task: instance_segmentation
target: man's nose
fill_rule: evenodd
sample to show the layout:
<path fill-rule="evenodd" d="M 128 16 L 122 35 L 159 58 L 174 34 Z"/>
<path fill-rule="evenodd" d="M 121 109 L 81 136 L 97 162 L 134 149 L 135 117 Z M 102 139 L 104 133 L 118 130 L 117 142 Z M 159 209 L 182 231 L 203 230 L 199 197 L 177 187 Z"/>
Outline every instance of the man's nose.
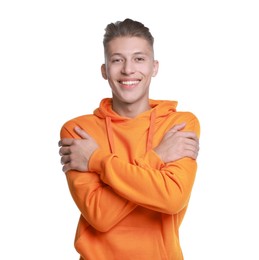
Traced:
<path fill-rule="evenodd" d="M 126 75 L 133 74 L 135 71 L 134 65 L 132 61 L 125 61 L 123 65 L 122 72 L 124 74 L 128 74 Z"/>

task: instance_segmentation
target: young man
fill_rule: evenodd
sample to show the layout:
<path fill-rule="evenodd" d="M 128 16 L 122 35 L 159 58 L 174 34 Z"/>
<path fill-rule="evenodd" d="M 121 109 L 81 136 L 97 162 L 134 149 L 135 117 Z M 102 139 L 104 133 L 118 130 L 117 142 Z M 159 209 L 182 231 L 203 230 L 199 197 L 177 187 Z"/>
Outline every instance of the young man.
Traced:
<path fill-rule="evenodd" d="M 183 257 L 179 241 L 179 228 L 187 208 L 196 174 L 197 166 L 196 160 L 199 148 L 198 138 L 200 129 L 198 120 L 191 112 L 176 112 L 177 103 L 172 101 L 149 100 L 149 88 L 152 77 L 156 76 L 158 69 L 158 61 L 154 60 L 153 38 L 148 28 L 141 23 L 128 19 L 120 22 L 112 23 L 107 26 L 104 38 L 105 63 L 101 68 L 102 75 L 109 83 L 112 93 L 112 98 L 104 98 L 93 114 L 80 116 L 65 123 L 61 129 L 60 152 L 63 169 L 66 175 L 71 194 L 81 213 L 75 239 L 75 247 L 80 255 L 80 259 L 91 260 L 182 260 Z"/>

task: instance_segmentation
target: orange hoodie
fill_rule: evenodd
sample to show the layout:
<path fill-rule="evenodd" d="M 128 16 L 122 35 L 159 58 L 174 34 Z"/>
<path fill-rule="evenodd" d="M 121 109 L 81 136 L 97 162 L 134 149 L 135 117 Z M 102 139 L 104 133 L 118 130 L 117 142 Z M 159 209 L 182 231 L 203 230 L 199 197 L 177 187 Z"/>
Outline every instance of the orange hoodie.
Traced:
<path fill-rule="evenodd" d="M 61 138 L 79 138 L 73 130 L 74 126 L 79 126 L 92 136 L 98 143 L 100 147 L 92 155 L 89 162 L 89 172 L 68 171 L 66 175 L 69 187 L 72 196 L 81 213 L 75 238 L 75 247 L 83 260 L 182 260 L 183 257 L 179 241 L 179 228 L 187 208 L 196 174 L 197 166 L 195 159 L 185 158 L 165 164 L 151 148 L 157 146 L 166 132 L 175 124 L 184 122 L 188 123 L 183 131 L 194 131 L 199 136 L 200 128 L 198 119 L 191 112 L 176 112 L 177 102 L 170 101 L 150 100 L 151 110 L 145 112 L 134 118 L 125 118 L 115 113 L 111 106 L 112 99 L 106 98 L 101 101 L 99 108 L 95 110 L 93 115 L 84 115 L 66 122 L 61 129 Z"/>

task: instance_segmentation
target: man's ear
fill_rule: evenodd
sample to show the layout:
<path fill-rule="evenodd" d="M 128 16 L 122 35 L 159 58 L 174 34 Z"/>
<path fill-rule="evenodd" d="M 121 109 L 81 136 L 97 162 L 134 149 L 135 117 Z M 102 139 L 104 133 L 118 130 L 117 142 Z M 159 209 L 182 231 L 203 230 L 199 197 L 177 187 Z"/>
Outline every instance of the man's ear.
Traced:
<path fill-rule="evenodd" d="M 152 76 L 155 77 L 157 75 L 159 67 L 159 62 L 156 60 L 154 60 L 153 71 L 153 72 Z"/>
<path fill-rule="evenodd" d="M 101 70 L 102 76 L 106 81 L 107 79 L 106 66 L 107 65 L 103 64 L 101 66 Z"/>

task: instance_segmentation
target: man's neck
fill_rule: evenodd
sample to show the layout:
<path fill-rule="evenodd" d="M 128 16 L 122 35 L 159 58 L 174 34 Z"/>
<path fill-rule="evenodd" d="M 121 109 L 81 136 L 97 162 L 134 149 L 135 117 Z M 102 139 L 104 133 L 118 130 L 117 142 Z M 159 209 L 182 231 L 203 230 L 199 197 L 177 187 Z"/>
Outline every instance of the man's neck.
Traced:
<path fill-rule="evenodd" d="M 118 114 L 121 116 L 130 118 L 134 118 L 138 116 L 140 114 L 151 109 L 151 108 L 148 102 L 145 104 L 144 105 L 142 101 L 142 103 L 138 105 L 134 103 L 135 104 L 123 104 L 123 106 L 116 106 L 116 104 L 112 106 L 113 110 Z"/>

